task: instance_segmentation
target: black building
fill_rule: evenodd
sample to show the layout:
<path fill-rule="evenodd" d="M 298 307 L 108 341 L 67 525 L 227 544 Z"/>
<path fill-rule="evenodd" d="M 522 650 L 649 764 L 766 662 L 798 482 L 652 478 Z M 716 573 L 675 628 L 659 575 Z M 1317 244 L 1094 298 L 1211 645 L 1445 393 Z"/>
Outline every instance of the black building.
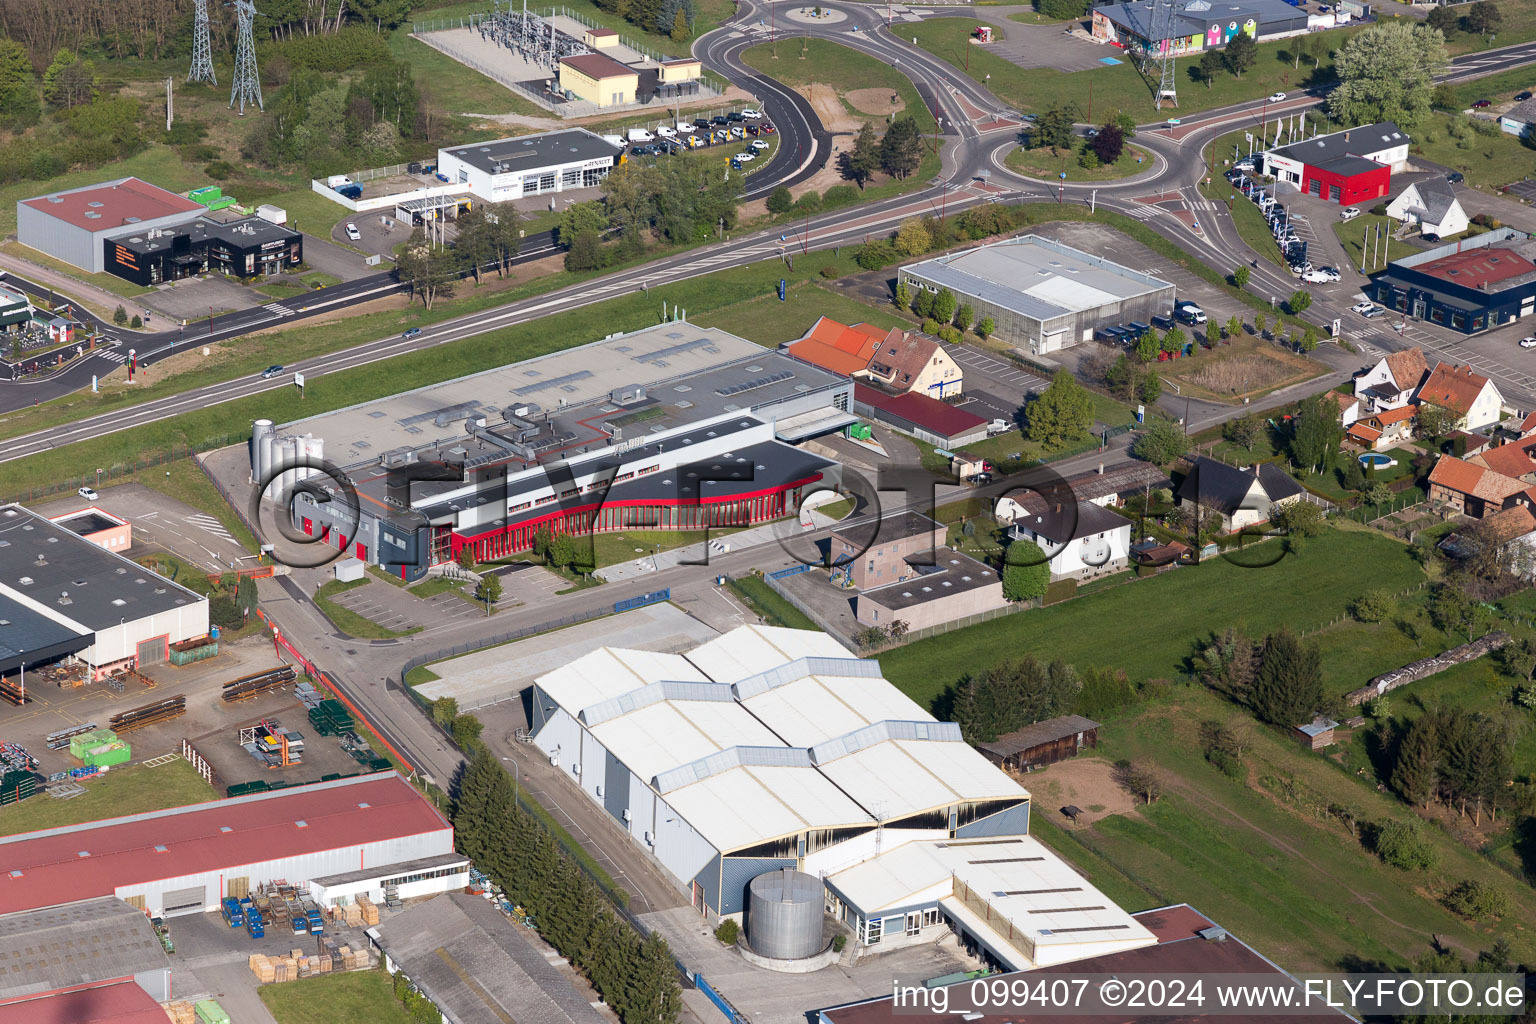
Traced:
<path fill-rule="evenodd" d="M 303 261 L 301 233 L 253 216 L 225 223 L 204 216 L 191 223 L 105 239 L 104 269 L 120 277 L 147 286 L 209 272 L 219 272 L 240 277 L 271 276 L 296 269 Z"/>
<path fill-rule="evenodd" d="M 1381 305 L 1415 319 L 1425 320 L 1465 334 L 1477 333 L 1536 312 L 1536 240 L 1523 232 L 1502 228 L 1394 261 L 1368 284 L 1365 294 Z"/>

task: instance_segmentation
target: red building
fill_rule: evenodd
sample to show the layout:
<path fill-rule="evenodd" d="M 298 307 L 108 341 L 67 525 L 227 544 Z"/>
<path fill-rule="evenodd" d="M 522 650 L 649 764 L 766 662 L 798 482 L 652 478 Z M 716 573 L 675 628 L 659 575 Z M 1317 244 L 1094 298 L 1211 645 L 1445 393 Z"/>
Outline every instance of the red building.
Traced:
<path fill-rule="evenodd" d="M 1264 153 L 1263 170 L 1280 182 L 1286 182 L 1303 192 L 1345 205 L 1367 202 L 1387 196 L 1391 173 L 1406 166 L 1410 140 L 1394 123 L 1384 122 L 1314 137 L 1269 150 Z"/>

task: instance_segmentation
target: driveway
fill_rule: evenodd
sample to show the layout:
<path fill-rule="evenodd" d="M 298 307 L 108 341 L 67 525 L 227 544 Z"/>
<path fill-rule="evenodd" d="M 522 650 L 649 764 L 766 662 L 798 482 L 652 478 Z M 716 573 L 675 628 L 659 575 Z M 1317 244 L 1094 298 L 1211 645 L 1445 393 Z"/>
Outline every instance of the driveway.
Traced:
<path fill-rule="evenodd" d="M 319 271 L 339 278 L 344 281 L 351 281 L 377 273 L 380 269 L 367 266 L 359 254 L 343 246 L 306 233 L 304 240 L 304 261 L 314 271 Z M 339 226 L 333 230 L 337 239 L 345 238 Z M 363 215 L 364 221 L 378 215 Z M 410 234 L 406 230 L 401 241 Z M 363 231 L 363 225 L 359 222 L 359 230 Z"/>
<path fill-rule="evenodd" d="M 137 301 L 176 323 L 206 319 L 212 310 L 218 312 L 240 310 L 266 303 L 267 297 L 222 275 L 211 275 L 206 277 L 185 279 L 159 286 L 155 290 L 140 297 Z M 151 321 L 149 327 L 164 329 L 166 324 Z M 132 312 L 132 303 L 127 306 Z"/>

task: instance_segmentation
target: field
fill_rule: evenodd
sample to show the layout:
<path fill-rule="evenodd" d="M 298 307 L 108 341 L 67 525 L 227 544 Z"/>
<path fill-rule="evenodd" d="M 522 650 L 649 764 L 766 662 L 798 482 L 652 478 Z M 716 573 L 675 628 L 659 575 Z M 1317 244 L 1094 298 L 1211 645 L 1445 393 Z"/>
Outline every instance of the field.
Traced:
<path fill-rule="evenodd" d="M 749 608 L 760 616 L 766 624 L 798 629 L 820 629 L 816 624 L 758 577 L 750 575 L 728 580 L 728 586 Z"/>
<path fill-rule="evenodd" d="M 67 800 L 57 800 L 41 794 L 28 800 L 0 808 L 0 835 L 10 835 L 77 824 L 112 817 L 149 812 L 218 799 L 220 795 L 199 776 L 188 762 L 179 759 L 151 768 L 128 766 L 113 769 L 98 779 L 83 783 L 86 794 Z M 130 732 L 126 737 L 131 744 L 133 736 Z M 135 751 L 136 759 L 144 755 Z"/>
<path fill-rule="evenodd" d="M 1020 147 L 1011 151 L 1004 161 L 1009 169 L 1034 178 L 1060 180 L 1059 175 L 1064 172 L 1068 182 L 1107 181 L 1129 177 L 1151 168 L 1151 157 L 1146 151 L 1133 145 L 1127 145 L 1118 161 L 1113 164 L 1099 166 L 1091 170 L 1084 169 L 1078 162 L 1076 153 L 1065 153 L 1061 156 L 1052 156 L 1048 148 L 1030 149 Z"/>
<path fill-rule="evenodd" d="M 1155 365 L 1160 375 L 1179 384 L 1181 395 L 1230 402 L 1246 396 L 1254 396 L 1328 372 L 1325 366 L 1243 333 L 1226 345 L 1208 350 L 1197 346 L 1191 356 Z"/>
<path fill-rule="evenodd" d="M 1374 823 L 1413 817 L 1410 809 L 1324 758 L 1305 751 L 1278 732 L 1249 724 L 1253 739 L 1246 783 L 1233 782 L 1204 761 L 1198 738 L 1198 724 L 1206 719 L 1239 723 L 1247 716 L 1198 686 L 1189 686 L 1133 715 L 1112 720 L 1100 732 L 1099 757 L 1149 759 L 1163 778 L 1166 794 L 1154 804 L 1083 827 L 1066 826 L 1052 808 L 1038 808 L 1030 830 L 1089 875 L 1091 881 L 1130 910 L 1188 902 L 1288 969 L 1348 969 L 1348 964 L 1379 960 L 1396 969 L 1425 953 L 1430 932 L 1469 958 L 1501 935 L 1515 943 L 1517 960 L 1530 953 L 1530 940 L 1518 922 L 1536 912 L 1536 893 L 1437 829 L 1425 830 L 1441 855 L 1441 868 L 1422 877 L 1382 865 L 1327 808 L 1346 807 L 1358 821 Z M 1489 933 L 1449 914 L 1432 897 L 1464 878 L 1489 880 L 1514 895 L 1520 910 Z M 1053 768 L 1027 781 L 1049 781 Z"/>
<path fill-rule="evenodd" d="M 1337 530 L 1310 539 L 1300 555 L 1286 555 L 1273 564 L 1255 569 L 1220 557 L 1050 607 L 994 620 L 887 651 L 879 657 L 886 677 L 923 706 L 930 707 L 949 685 L 1006 657 L 1031 656 L 1065 659 L 1069 664 L 1111 666 L 1123 669 L 1135 680 L 1185 676 L 1187 659 L 1198 642 L 1230 624 L 1258 635 L 1285 626 L 1294 630 L 1314 629 L 1336 618 L 1359 591 L 1378 587 L 1398 591 L 1417 584 L 1424 575 L 1402 544 L 1373 533 Z M 1279 546 L 1272 542 L 1252 549 L 1256 565 L 1280 555 Z"/>
<path fill-rule="evenodd" d="M 1459 140 L 1451 134 L 1452 123 L 1467 119 L 1461 114 L 1445 114 L 1434 117 L 1414 138 L 1413 152 L 1435 162 L 1463 172 L 1468 186 L 1493 191 L 1511 182 L 1522 180 L 1531 174 L 1533 166 L 1532 152 L 1520 139 L 1500 131 L 1486 136 L 1469 130 L 1465 139 Z M 1533 75 L 1527 86 L 1536 86 L 1536 74 Z"/>
<path fill-rule="evenodd" d="M 389 975 L 381 970 L 322 975 L 286 983 L 262 985 L 258 991 L 261 1000 L 279 1024 L 410 1024 L 413 1019 L 394 996 Z"/>
<path fill-rule="evenodd" d="M 1358 271 L 1362 266 L 1362 248 L 1373 259 L 1369 271 L 1374 272 L 1389 262 L 1423 251 L 1419 248 L 1391 237 L 1391 233 L 1397 226 L 1397 222 L 1385 216 L 1376 216 L 1362 209 L 1360 216 L 1348 222 L 1338 221 L 1332 224 L 1332 230 L 1339 239 L 1350 259 L 1352 267 Z M 1378 227 L 1382 233 L 1380 244 L 1375 240 Z"/>
<path fill-rule="evenodd" d="M 791 87 L 804 87 L 814 83 L 829 86 L 840 98 L 849 116 L 874 121 L 878 133 L 884 118 L 869 116 L 848 101 L 847 94 L 864 89 L 887 90 L 899 96 L 903 115 L 911 114 L 923 132 L 932 132 L 934 125 L 932 116 L 908 78 L 884 62 L 861 52 L 821 38 L 787 38 L 775 44 L 761 44 L 745 50 L 741 59 L 749 66 Z M 776 46 L 779 57 L 773 57 Z"/>
<path fill-rule="evenodd" d="M 867 322 L 882 328 L 910 327 L 910 323 L 898 315 L 893 307 L 874 307 L 837 293 L 811 282 L 801 282 L 786 289 L 786 301 L 780 302 L 772 292 L 695 317 L 690 314 L 690 321 L 702 326 L 717 327 L 769 347 L 803 337 L 821 316 L 827 316 L 848 324 Z"/>
<path fill-rule="evenodd" d="M 1075 105 L 1084 112 L 1079 120 L 1101 122 L 1110 110 L 1125 111 L 1141 121 L 1156 117 L 1154 102 L 1155 82 L 1148 82 L 1130 62 L 1075 72 L 1021 68 L 979 46 L 971 46 L 967 39 L 981 23 L 991 24 L 1005 35 L 1008 29 L 991 22 L 945 17 L 902 27 L 902 34 L 916 37 L 918 45 L 962 70 L 966 68 L 966 50 L 971 50 L 969 76 L 978 81 L 984 81 L 995 95 L 1024 112 L 1039 112 L 1061 105 Z M 1239 80 L 1222 73 L 1209 88 L 1194 79 L 1199 55 L 1177 60 L 1178 116 L 1249 100 L 1257 100 L 1277 90 L 1290 90 L 1333 79 L 1331 55 L 1315 68 L 1305 61 L 1299 70 L 1293 67 L 1286 41 L 1259 44 L 1257 61 Z M 1336 49 L 1357 29 L 1349 28 L 1312 34 Z M 1092 86 L 1092 114 L 1086 109 L 1090 82 Z"/>

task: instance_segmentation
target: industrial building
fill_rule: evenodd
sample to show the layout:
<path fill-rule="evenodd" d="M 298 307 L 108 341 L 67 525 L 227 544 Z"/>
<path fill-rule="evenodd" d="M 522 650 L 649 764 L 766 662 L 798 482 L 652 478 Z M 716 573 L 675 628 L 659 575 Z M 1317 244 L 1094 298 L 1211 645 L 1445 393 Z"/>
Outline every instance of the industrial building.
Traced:
<path fill-rule="evenodd" d="M 606 1020 L 501 911 L 481 897 L 449 892 L 408 909 L 367 931 L 372 943 L 381 952 L 383 965 L 392 974 L 402 974 L 438 1008 L 447 1024 L 478 1024 L 485 1021 L 517 1021 L 521 1024 L 602 1024 Z"/>
<path fill-rule="evenodd" d="M 354 509 L 338 493 L 294 495 L 292 522 L 303 533 L 412 580 L 469 547 L 480 561 L 529 550 L 538 529 L 577 535 L 636 528 L 664 530 L 746 525 L 778 519 L 797 508 L 800 500 L 839 471 L 836 464 L 793 445 L 852 422 L 849 380 L 781 356 L 720 330 L 676 321 L 289 424 L 281 436 L 268 420 L 255 423 L 251 451 L 253 478 L 269 479 L 300 452 L 327 459 L 346 471 L 359 495 Z M 279 490 L 291 491 L 304 469 L 289 469 Z"/>
<path fill-rule="evenodd" d="M 621 106 L 635 103 L 639 81 L 639 71 L 601 53 L 588 53 L 561 57 L 558 62 L 558 79 L 560 88 L 574 98 L 590 102 L 599 107 Z"/>
<path fill-rule="evenodd" d="M 399 774 L 388 772 L 299 786 L 216 801 L 0 838 L 0 861 L 9 875 L 0 882 L 0 930 L 18 914 L 82 900 L 114 897 L 142 915 L 169 917 L 217 910 L 222 897 L 247 895 L 262 884 L 279 878 L 298 886 L 340 872 L 371 872 L 375 883 L 362 891 L 382 893 L 386 879 L 399 886 L 401 898 L 460 889 L 469 883 L 467 861 L 460 857 L 437 868 L 412 867 L 415 861 L 454 854 L 452 825 Z"/>
<path fill-rule="evenodd" d="M 466 186 L 474 195 L 487 202 L 501 202 L 522 197 L 597 186 L 618 162 L 621 151 L 583 127 L 439 149 L 437 173 L 453 184 Z"/>
<path fill-rule="evenodd" d="M 960 302 L 971 305 L 977 318 L 992 317 L 999 339 L 1042 355 L 1091 340 L 1096 326 L 1151 320 L 1153 316 L 1170 314 L 1176 293 L 1173 284 L 1037 235 L 1026 235 L 900 267 L 898 279 L 914 290 L 921 288 L 935 293 L 947 288 Z"/>
<path fill-rule="evenodd" d="M 147 286 L 212 272 L 241 277 L 271 276 L 296 270 L 303 261 L 303 236 L 298 232 L 257 215 L 226 222 L 204 216 L 182 225 L 119 234 L 108 238 L 105 270 L 134 283 Z"/>
<path fill-rule="evenodd" d="M 1177 55 L 1224 47 L 1239 33 L 1264 41 L 1308 32 L 1308 14 L 1302 9 L 1279 0 L 1177 0 L 1171 10 L 1150 0 L 1135 0 L 1096 7 L 1092 11 L 1093 37 L 1131 51 L 1161 53 L 1170 50 Z"/>
<path fill-rule="evenodd" d="M 128 550 L 132 544 L 132 528 L 129 522 L 94 506 L 50 518 L 53 522 L 106 550 L 120 552 Z"/>
<path fill-rule="evenodd" d="M 933 940 L 937 928 L 952 928 L 1008 966 L 1033 965 L 1152 940 L 1098 892 L 1028 836 L 1030 795 L 962 739 L 957 725 L 937 721 L 883 678 L 877 662 L 853 657 L 824 632 L 745 625 L 680 655 L 603 647 L 538 678 L 526 695 L 535 744 L 687 893 L 701 915 L 726 917 L 747 912 L 754 880 L 787 869 L 828 880 L 823 907 L 849 923 L 863 944 Z M 1040 877 L 1069 877 L 1083 895 L 1048 919 L 1037 913 L 1045 904 L 994 903 L 992 925 L 951 882 L 961 868 L 976 869 L 973 886 L 1032 889 Z M 910 845 L 934 863 L 870 896 L 845 873 L 867 864 L 876 878 Z M 1017 843 L 1030 878 L 1008 867 L 1003 872 L 1020 885 L 992 886 L 990 850 Z M 820 916 L 811 914 L 801 938 L 820 937 Z"/>
<path fill-rule="evenodd" d="M 1277 184 L 1345 205 L 1369 202 L 1387 195 L 1391 184 L 1391 174 L 1406 169 L 1411 139 L 1392 122 L 1383 122 L 1313 137 L 1263 152 L 1262 172 L 1275 178 Z"/>
<path fill-rule="evenodd" d="M 1425 320 L 1463 334 L 1474 334 L 1536 313 L 1536 240 L 1526 233 L 1508 228 L 1498 228 L 1460 241 L 1443 245 L 1390 262 L 1385 270 L 1373 277 L 1364 292 L 1381 305 L 1419 320 Z"/>
<path fill-rule="evenodd" d="M 208 634 L 208 600 L 74 531 L 68 523 L 56 523 L 19 505 L 0 506 L 0 674 L 16 672 L 23 682 L 25 669 L 70 659 L 83 665 L 93 681 L 121 668 L 134 668 L 166 661 L 170 645 Z"/>
<path fill-rule="evenodd" d="M 129 177 L 20 200 L 17 204 L 17 237 L 21 243 L 78 268 L 95 273 L 106 270 L 107 241 L 118 236 L 178 227 L 189 223 L 208 212 L 203 205 L 134 177 Z"/>
<path fill-rule="evenodd" d="M 145 914 L 114 896 L 87 898 L 68 896 L 56 906 L 12 912 L 0 916 L 0 947 L 7 951 L 5 970 L 0 973 L 0 1021 L 5 1021 L 4 1006 L 14 1001 L 30 1001 L 78 990 L 93 990 L 128 982 L 157 1002 L 171 999 L 171 965 Z M 7 864 L 11 879 L 22 878 Z"/>

